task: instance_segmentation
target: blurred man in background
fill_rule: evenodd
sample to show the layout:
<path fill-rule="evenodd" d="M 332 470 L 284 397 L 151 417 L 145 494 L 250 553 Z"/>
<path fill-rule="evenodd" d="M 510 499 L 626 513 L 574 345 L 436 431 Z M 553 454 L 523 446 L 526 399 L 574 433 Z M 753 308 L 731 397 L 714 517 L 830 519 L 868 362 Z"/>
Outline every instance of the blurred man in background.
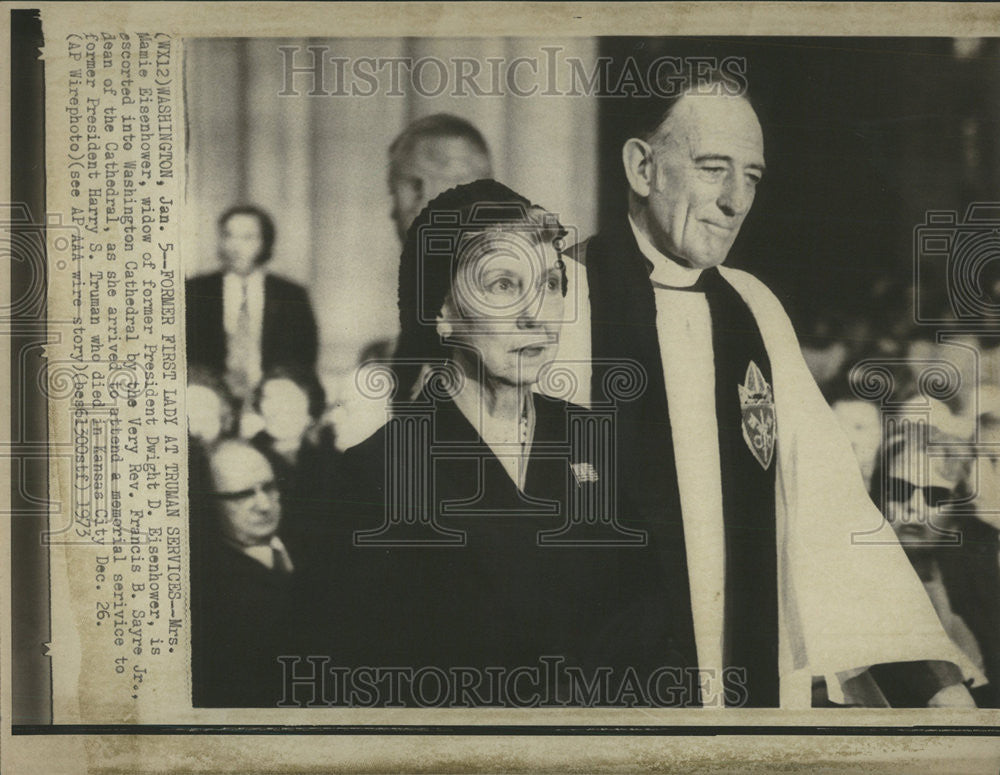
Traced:
<path fill-rule="evenodd" d="M 489 149 L 480 131 L 465 119 L 444 112 L 419 118 L 411 123 L 395 138 L 389 149 L 389 187 L 393 201 L 392 216 L 400 242 L 404 241 L 407 229 L 426 204 L 440 193 L 461 184 L 493 176 Z"/>
<path fill-rule="evenodd" d="M 218 253 L 223 266 L 221 271 L 189 279 L 186 283 L 187 354 L 189 364 L 201 364 L 224 373 L 229 388 L 239 401 L 247 402 L 263 373 L 276 366 L 285 365 L 315 371 L 318 347 L 317 327 L 307 292 L 303 287 L 267 271 L 266 264 L 271 260 L 276 234 L 273 220 L 264 210 L 251 206 L 236 206 L 223 213 L 218 220 Z"/>
<path fill-rule="evenodd" d="M 403 243 L 409 226 L 429 201 L 441 193 L 456 186 L 492 176 L 492 166 L 489 148 L 481 132 L 466 119 L 448 113 L 437 113 L 414 120 L 394 139 L 389 148 L 388 186 L 392 202 L 391 215 L 399 241 Z M 368 361 L 386 359 L 394 350 L 394 340 L 388 339 L 370 342 L 363 348 L 355 366 L 327 380 L 327 393 L 331 403 L 328 418 L 335 429 L 338 447 L 343 450 L 365 439 L 385 422 L 385 401 L 371 399 L 359 393 L 357 385 L 364 381 L 361 373 Z"/>

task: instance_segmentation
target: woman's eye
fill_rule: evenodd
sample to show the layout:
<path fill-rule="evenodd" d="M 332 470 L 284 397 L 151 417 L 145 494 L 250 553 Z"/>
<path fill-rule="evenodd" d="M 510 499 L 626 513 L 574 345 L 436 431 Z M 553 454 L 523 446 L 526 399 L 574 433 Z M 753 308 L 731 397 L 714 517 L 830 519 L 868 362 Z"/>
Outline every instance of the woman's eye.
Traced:
<path fill-rule="evenodd" d="M 514 283 L 508 278 L 500 278 L 490 283 L 486 289 L 492 293 L 508 293 L 514 289 Z"/>
<path fill-rule="evenodd" d="M 551 291 L 561 290 L 561 282 L 560 278 L 550 277 L 546 283 L 546 288 Z"/>

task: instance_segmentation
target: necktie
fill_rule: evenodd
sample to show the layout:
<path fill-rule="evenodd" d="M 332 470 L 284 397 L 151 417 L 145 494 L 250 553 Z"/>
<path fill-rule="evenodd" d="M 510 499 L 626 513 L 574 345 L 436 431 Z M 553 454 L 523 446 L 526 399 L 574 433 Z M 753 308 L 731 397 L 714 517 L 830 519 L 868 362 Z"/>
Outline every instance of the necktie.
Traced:
<path fill-rule="evenodd" d="M 275 571 L 285 574 L 290 574 L 293 570 L 291 559 L 286 550 L 277 547 L 272 544 L 272 555 L 273 561 L 272 566 Z"/>
<path fill-rule="evenodd" d="M 231 390 L 237 398 L 244 400 L 248 399 L 253 387 L 250 380 L 249 367 L 252 357 L 253 340 L 250 329 L 250 319 L 248 299 L 248 286 L 246 278 L 241 278 L 241 301 L 237 316 L 237 322 L 236 329 L 230 334 L 227 355 L 227 381 Z"/>

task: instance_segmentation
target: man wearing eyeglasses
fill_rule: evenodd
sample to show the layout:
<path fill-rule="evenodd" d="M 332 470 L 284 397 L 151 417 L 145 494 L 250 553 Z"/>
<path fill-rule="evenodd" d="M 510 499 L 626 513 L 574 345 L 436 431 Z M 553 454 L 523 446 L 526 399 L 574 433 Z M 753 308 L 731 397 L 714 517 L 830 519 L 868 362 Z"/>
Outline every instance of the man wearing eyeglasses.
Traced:
<path fill-rule="evenodd" d="M 290 574 L 294 568 L 287 550 L 278 535 L 282 514 L 272 467 L 265 457 L 242 441 L 228 440 L 220 445 L 210 458 L 212 476 L 216 486 L 213 496 L 219 503 L 218 526 L 223 541 L 232 549 L 271 571 L 281 574 Z"/>
<path fill-rule="evenodd" d="M 193 681 L 195 706 L 257 707 L 274 705 L 281 697 L 281 670 L 276 658 L 286 644 L 293 599 L 294 562 L 278 533 L 282 520 L 282 509 L 271 465 L 262 454 L 243 440 L 229 439 L 220 442 L 208 452 L 209 513 L 192 515 L 197 537 L 192 546 Z"/>

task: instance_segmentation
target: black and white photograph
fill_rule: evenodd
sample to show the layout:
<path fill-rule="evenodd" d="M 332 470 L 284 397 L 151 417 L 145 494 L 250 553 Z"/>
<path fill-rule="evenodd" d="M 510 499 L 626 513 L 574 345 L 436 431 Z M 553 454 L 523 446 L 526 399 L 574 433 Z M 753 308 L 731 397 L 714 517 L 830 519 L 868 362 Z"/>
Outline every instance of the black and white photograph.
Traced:
<path fill-rule="evenodd" d="M 1000 7 L 992 3 L 722 3 L 200 3 L 38 4 L 8 9 L 11 185 L 0 223 L 11 279 L 0 306 L 10 357 L 10 500 L 3 646 L 4 772 L 997 772 L 1000 695 Z"/>
<path fill-rule="evenodd" d="M 190 40 L 185 43 L 190 218 L 197 250 L 185 264 L 191 492 L 195 704 L 393 707 L 997 707 L 1000 609 L 992 436 L 1000 406 L 996 328 L 1000 289 L 994 232 L 1000 209 L 987 204 L 1000 175 L 997 40 L 604 37 L 577 39 Z"/>

